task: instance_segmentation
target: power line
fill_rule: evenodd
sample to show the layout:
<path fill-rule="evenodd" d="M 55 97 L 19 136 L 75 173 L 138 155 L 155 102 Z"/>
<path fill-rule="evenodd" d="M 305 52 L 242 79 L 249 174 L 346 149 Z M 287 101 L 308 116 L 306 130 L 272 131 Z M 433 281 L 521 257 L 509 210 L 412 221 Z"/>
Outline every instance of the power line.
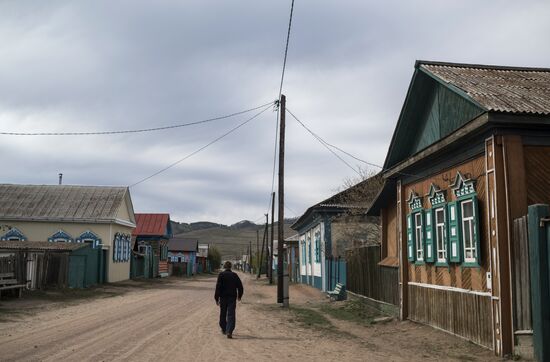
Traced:
<path fill-rule="evenodd" d="M 128 187 L 133 187 L 146 181 L 158 175 L 159 174 L 164 172 L 180 163 L 184 161 L 215 143 L 225 137 L 232 133 L 243 126 L 259 116 L 266 111 L 271 107 L 273 103 L 272 102 L 268 104 L 268 107 L 266 107 L 262 110 L 238 125 L 208 143 L 184 157 L 147 177 L 146 177 L 131 185 Z"/>
<path fill-rule="evenodd" d="M 86 132 L 12 132 L 0 132 L 0 135 L 15 136 L 80 136 L 103 135 L 128 134 L 131 133 L 140 133 L 158 131 L 179 128 L 211 122 L 229 118 L 250 112 L 263 108 L 269 105 L 270 106 L 274 104 L 274 102 L 270 102 L 265 104 L 252 108 L 226 115 L 192 122 L 173 125 L 159 127 L 139 129 L 129 130 L 102 131 Z"/>
<path fill-rule="evenodd" d="M 383 167 L 379 165 L 369 162 L 359 158 L 348 152 L 332 144 L 331 144 L 322 138 L 317 134 L 314 132 L 295 116 L 287 107 L 287 112 L 305 129 L 322 143 L 335 149 L 343 153 L 356 160 L 371 166 L 383 169 Z"/>
<path fill-rule="evenodd" d="M 294 115 L 287 107 L 287 112 L 305 129 L 314 137 L 328 149 L 337 157 L 345 163 L 350 167 L 352 167 L 348 163 L 343 160 L 331 150 L 326 146 L 329 146 L 343 153 L 356 160 L 371 166 L 376 167 L 381 169 L 381 173 L 389 169 L 382 166 L 363 160 L 344 150 L 334 145 L 329 143 L 323 139 L 309 128 Z M 418 175 L 398 171 L 397 173 L 402 175 L 407 176 L 417 177 Z M 352 169 L 357 172 L 354 168 Z M 361 176 L 359 172 L 360 177 Z"/>
<path fill-rule="evenodd" d="M 278 137 L 279 121 L 279 112 L 280 110 L 279 103 L 281 99 L 282 90 L 283 86 L 287 60 L 291 29 L 292 23 L 294 4 L 294 0 L 292 0 L 291 5 L 287 34 L 285 45 L 285 49 L 283 61 L 283 65 L 281 75 L 278 98 L 276 102 L 277 109 L 276 118 L 275 136 L 274 153 L 273 159 L 272 182 L 271 191 L 269 199 L 268 208 L 268 213 L 271 206 L 272 199 L 271 196 L 274 190 L 275 179 L 275 175 L 277 156 Z"/>
<path fill-rule="evenodd" d="M 305 129 L 320 143 L 336 157 L 343 163 L 360 176 L 361 176 L 361 173 L 356 169 L 352 166 L 335 152 L 330 148 L 328 143 L 302 123 L 287 107 L 287 112 Z"/>

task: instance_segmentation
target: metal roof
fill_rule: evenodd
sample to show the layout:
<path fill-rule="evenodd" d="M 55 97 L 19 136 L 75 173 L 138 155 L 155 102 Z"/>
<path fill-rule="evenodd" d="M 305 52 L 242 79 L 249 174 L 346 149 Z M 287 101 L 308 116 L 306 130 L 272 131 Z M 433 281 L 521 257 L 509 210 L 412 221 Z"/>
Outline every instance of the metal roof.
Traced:
<path fill-rule="evenodd" d="M 115 222 L 118 211 L 125 199 L 128 187 L 85 186 L 63 185 L 28 185 L 0 184 L 0 219 L 11 220 L 54 221 L 83 222 Z"/>
<path fill-rule="evenodd" d="M 89 245 L 85 243 L 74 243 L 58 242 L 36 241 L 0 241 L 0 250 L 40 250 L 63 251 L 74 251 Z"/>
<path fill-rule="evenodd" d="M 170 238 L 168 244 L 168 250 L 173 251 L 198 251 L 198 239 L 173 238 Z"/>
<path fill-rule="evenodd" d="M 416 66 L 438 78 L 445 83 L 461 89 L 468 96 L 488 111 L 545 115 L 550 115 L 550 68 L 507 67 L 503 66 L 418 61 Z"/>
<path fill-rule="evenodd" d="M 135 213 L 136 223 L 136 228 L 133 230 L 132 235 L 137 236 L 167 236 L 168 230 L 168 224 L 170 219 L 169 214 L 165 213 L 154 214 L 152 213 Z"/>

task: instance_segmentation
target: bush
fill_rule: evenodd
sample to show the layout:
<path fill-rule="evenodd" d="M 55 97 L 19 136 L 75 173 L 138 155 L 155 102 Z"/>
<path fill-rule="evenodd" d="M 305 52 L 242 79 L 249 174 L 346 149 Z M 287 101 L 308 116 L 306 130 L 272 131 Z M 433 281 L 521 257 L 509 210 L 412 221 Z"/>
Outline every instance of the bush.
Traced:
<path fill-rule="evenodd" d="M 221 254 L 218 248 L 212 245 L 209 249 L 208 254 L 208 259 L 210 262 L 211 267 L 215 270 L 215 269 L 219 269 L 221 264 L 222 259 Z"/>

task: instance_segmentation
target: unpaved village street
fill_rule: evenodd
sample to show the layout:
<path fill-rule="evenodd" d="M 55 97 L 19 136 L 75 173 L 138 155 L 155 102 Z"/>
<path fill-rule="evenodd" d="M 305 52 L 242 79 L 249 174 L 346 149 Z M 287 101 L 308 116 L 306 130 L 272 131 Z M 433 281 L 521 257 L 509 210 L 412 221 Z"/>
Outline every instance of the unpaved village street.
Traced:
<path fill-rule="evenodd" d="M 237 327 L 232 341 L 221 334 L 217 325 L 218 310 L 213 298 L 216 275 L 201 276 L 190 279 L 168 279 L 138 282 L 130 281 L 98 288 L 92 294 L 74 299 L 61 297 L 47 300 L 31 298 L 0 300 L 0 360 L 5 361 L 110 361 L 114 360 L 141 361 L 260 361 L 266 360 L 353 361 L 467 360 L 472 361 L 486 361 L 497 360 L 492 353 L 473 344 L 429 327 L 410 322 L 393 321 L 380 324 L 370 324 L 338 318 L 338 313 L 325 313 L 332 310 L 336 311 L 347 302 L 329 303 L 322 293 L 303 285 L 291 286 L 291 311 L 283 310 L 274 303 L 276 287 L 241 273 L 245 288 L 245 296 L 237 308 Z"/>

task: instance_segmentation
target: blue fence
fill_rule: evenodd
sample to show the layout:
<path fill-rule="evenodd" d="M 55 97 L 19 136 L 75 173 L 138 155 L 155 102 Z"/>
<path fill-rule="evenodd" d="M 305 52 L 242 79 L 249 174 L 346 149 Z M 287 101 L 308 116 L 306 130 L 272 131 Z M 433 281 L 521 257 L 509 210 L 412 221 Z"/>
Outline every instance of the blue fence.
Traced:
<path fill-rule="evenodd" d="M 337 283 L 346 284 L 346 264 L 345 259 L 333 257 L 330 257 L 325 260 L 325 267 L 327 279 L 327 290 L 334 290 Z"/>

